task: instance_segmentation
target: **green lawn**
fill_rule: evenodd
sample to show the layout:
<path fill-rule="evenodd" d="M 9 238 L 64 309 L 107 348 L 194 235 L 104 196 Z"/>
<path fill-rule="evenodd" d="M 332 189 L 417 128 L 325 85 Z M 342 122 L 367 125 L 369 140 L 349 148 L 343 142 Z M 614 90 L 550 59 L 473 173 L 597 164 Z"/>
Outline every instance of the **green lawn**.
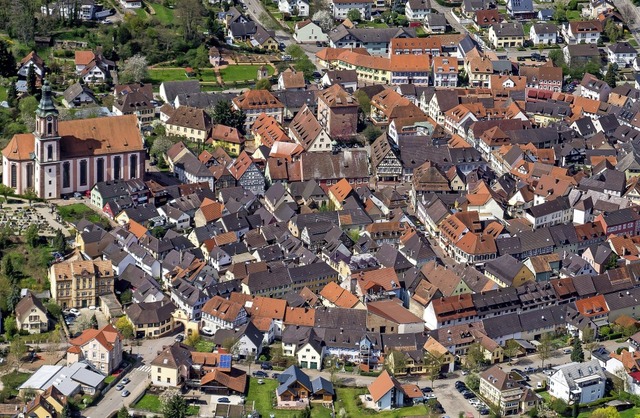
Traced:
<path fill-rule="evenodd" d="M 621 411 L 620 412 L 620 418 L 634 418 L 640 414 L 640 408 L 636 407 Z M 578 418 L 587 418 L 591 416 L 592 415 L 592 411 L 588 411 L 584 412 L 581 412 L 578 416 Z"/>
<path fill-rule="evenodd" d="M 173 23 L 174 15 L 174 11 L 158 3 L 150 3 L 150 5 L 156 13 L 153 16 L 157 18 L 160 23 L 166 26 Z"/>
<path fill-rule="evenodd" d="M 525 39 L 529 39 L 529 33 L 532 26 L 532 23 L 530 22 L 526 22 L 528 23 L 523 24 L 523 31 Z"/>
<path fill-rule="evenodd" d="M 5 388 L 9 388 L 12 396 L 18 396 L 18 387 L 28 380 L 31 375 L 30 373 L 12 372 L 2 376 L 0 379 L 2 382 Z"/>
<path fill-rule="evenodd" d="M 7 89 L 1 86 L 0 87 L 0 101 L 4 101 L 7 100 L 8 95 L 7 93 Z"/>
<path fill-rule="evenodd" d="M 581 19 L 581 15 L 580 17 L 581 11 L 575 10 L 567 10 L 566 13 L 567 20 L 572 21 L 582 20 Z"/>
<path fill-rule="evenodd" d="M 94 223 L 98 223 L 104 226 L 108 226 L 109 225 L 108 221 L 83 203 L 76 203 L 71 205 L 61 206 L 58 209 L 58 213 L 65 221 L 69 222 L 74 223 L 84 218 Z"/>
<path fill-rule="evenodd" d="M 255 409 L 264 417 L 268 417 L 272 413 L 279 418 L 292 418 L 296 415 L 298 411 L 276 410 L 273 406 L 273 401 L 275 401 L 275 391 L 278 384 L 275 379 L 264 379 L 264 384 L 259 386 L 257 378 L 250 377 L 249 384 L 249 388 L 245 403 L 245 405 L 254 405 Z"/>
<path fill-rule="evenodd" d="M 134 408 L 152 412 L 156 413 L 160 413 L 162 409 L 161 403 L 159 397 L 156 395 L 145 393 L 145 395 L 133 406 Z"/>
<path fill-rule="evenodd" d="M 152 68 L 151 68 L 148 70 L 150 82 L 153 84 L 160 84 L 165 81 L 177 81 L 186 80 L 190 79 L 186 75 L 183 69 Z M 203 82 L 215 82 L 216 78 L 215 71 L 211 68 L 200 69 L 201 74 L 197 79 Z M 196 80 L 196 77 L 192 78 Z"/>
<path fill-rule="evenodd" d="M 257 73 L 260 66 L 256 65 L 231 65 L 219 71 L 222 78 L 225 83 L 240 81 L 253 80 L 257 80 Z M 266 66 L 269 76 L 274 73 L 274 69 L 271 65 Z"/>
<path fill-rule="evenodd" d="M 104 380 L 104 383 L 108 385 L 109 384 L 115 380 L 116 376 L 112 375 L 108 375 Z"/>
<path fill-rule="evenodd" d="M 208 353 L 212 352 L 214 347 L 214 343 L 210 341 L 202 339 L 200 339 L 196 345 L 194 347 L 197 352 L 208 352 Z"/>
<path fill-rule="evenodd" d="M 388 418 L 396 418 L 414 416 L 427 416 L 429 413 L 428 407 L 422 404 L 403 408 L 392 411 L 376 412 L 369 410 L 364 410 L 359 407 L 357 401 L 360 395 L 367 393 L 367 389 L 363 388 L 340 387 L 336 389 L 336 395 L 335 410 L 339 411 L 344 408 L 348 417 L 355 417 L 375 414 L 377 416 Z"/>
<path fill-rule="evenodd" d="M 143 8 L 137 8 L 139 9 L 135 9 L 135 13 L 141 18 L 145 19 L 149 16 Z"/>

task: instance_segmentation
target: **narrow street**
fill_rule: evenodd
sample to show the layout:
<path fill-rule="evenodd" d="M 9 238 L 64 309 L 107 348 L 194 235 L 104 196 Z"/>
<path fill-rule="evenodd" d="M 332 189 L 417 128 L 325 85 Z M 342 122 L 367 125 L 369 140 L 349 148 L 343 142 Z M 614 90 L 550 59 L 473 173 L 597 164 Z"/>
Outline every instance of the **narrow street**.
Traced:
<path fill-rule="evenodd" d="M 629 16 L 626 23 L 630 31 L 636 40 L 636 41 L 640 42 L 640 9 L 633 4 L 631 0 L 613 0 L 614 4 L 622 16 Z"/>

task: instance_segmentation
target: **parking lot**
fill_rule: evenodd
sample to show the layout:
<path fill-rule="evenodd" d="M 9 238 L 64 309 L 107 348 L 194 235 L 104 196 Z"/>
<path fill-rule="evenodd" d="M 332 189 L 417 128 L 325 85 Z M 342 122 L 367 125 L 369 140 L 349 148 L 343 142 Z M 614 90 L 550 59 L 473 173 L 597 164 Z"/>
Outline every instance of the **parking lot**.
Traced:
<path fill-rule="evenodd" d="M 90 328 L 91 319 L 95 314 L 98 324 L 98 328 L 105 326 L 108 322 L 104 314 L 98 309 L 81 308 L 83 309 L 78 309 L 68 310 L 64 312 L 66 322 L 71 335 L 75 335 L 83 330 L 83 329 Z"/>

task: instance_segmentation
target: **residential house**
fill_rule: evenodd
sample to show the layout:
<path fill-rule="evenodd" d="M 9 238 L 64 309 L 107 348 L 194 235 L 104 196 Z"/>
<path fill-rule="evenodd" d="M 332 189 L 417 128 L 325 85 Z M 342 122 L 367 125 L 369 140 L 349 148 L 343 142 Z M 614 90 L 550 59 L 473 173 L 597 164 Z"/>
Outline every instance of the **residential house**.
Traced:
<path fill-rule="evenodd" d="M 66 89 L 63 93 L 63 105 L 67 108 L 73 108 L 80 107 L 84 105 L 88 105 L 95 104 L 96 100 L 95 96 L 93 92 L 90 88 L 85 85 L 78 83 L 74 83 Z"/>
<path fill-rule="evenodd" d="M 289 137 L 302 147 L 305 151 L 309 152 L 330 151 L 332 148 L 332 140 L 327 131 L 320 123 L 312 111 L 305 105 L 304 105 L 291 122 L 289 126 Z"/>
<path fill-rule="evenodd" d="M 195 108 L 187 106 L 181 106 L 174 110 L 169 118 L 165 123 L 166 134 L 183 137 L 195 142 L 204 143 L 207 139 L 213 123 L 209 114 L 202 109 Z"/>
<path fill-rule="evenodd" d="M 449 25 L 446 19 L 445 15 L 441 14 L 430 13 L 426 15 L 424 23 L 424 28 L 426 33 L 437 34 L 443 34 L 446 32 Z"/>
<path fill-rule="evenodd" d="M 278 8 L 280 12 L 287 15 L 301 17 L 308 17 L 310 12 L 309 11 L 309 2 L 302 0 L 280 0 L 278 3 Z"/>
<path fill-rule="evenodd" d="M 531 26 L 529 34 L 529 40 L 535 45 L 549 45 L 556 44 L 557 42 L 558 27 L 554 24 L 548 23 L 536 23 Z"/>
<path fill-rule="evenodd" d="M 407 18 L 410 22 L 423 22 L 428 15 L 431 14 L 431 7 L 430 0 L 408 0 L 405 4 L 405 14 Z"/>
<path fill-rule="evenodd" d="M 514 377 L 513 372 L 505 372 L 499 365 L 495 365 L 480 374 L 480 384 L 479 391 L 480 395 L 492 404 L 499 408 L 501 415 L 521 415 L 532 409 L 537 407 L 541 399 L 532 389 L 517 382 Z"/>
<path fill-rule="evenodd" d="M 106 375 L 110 374 L 119 367 L 122 361 L 123 348 L 122 335 L 110 323 L 98 330 L 94 329 L 88 329 L 82 332 L 79 336 L 69 340 L 70 346 L 67 350 L 67 368 L 76 362 L 84 361 L 91 364 L 98 370 Z"/>
<path fill-rule="evenodd" d="M 359 106 L 356 99 L 338 84 L 318 92 L 318 103 L 317 118 L 321 125 L 327 130 L 330 137 L 337 141 L 350 139 L 355 135 L 357 126 Z"/>
<path fill-rule="evenodd" d="M 548 392 L 552 397 L 568 402 L 577 402 L 580 404 L 587 404 L 599 400 L 605 396 L 605 387 L 607 378 L 597 359 L 593 359 L 589 361 L 581 363 L 570 363 L 557 367 L 555 372 L 549 378 L 549 387 Z"/>
<path fill-rule="evenodd" d="M 87 84 L 103 84 L 112 78 L 111 72 L 115 69 L 115 63 L 105 58 L 100 52 L 96 53 L 92 51 L 75 51 L 75 66 L 76 74 Z"/>
<path fill-rule="evenodd" d="M 458 64 L 457 59 L 449 57 L 439 56 L 433 58 L 433 85 L 436 87 L 457 87 L 458 79 Z"/>
<path fill-rule="evenodd" d="M 597 44 L 603 30 L 603 23 L 598 20 L 591 20 L 589 21 L 573 21 L 563 24 L 562 31 L 566 43 L 571 45 L 576 44 Z"/>
<path fill-rule="evenodd" d="M 236 97 L 232 101 L 233 105 L 236 109 L 244 111 L 247 116 L 244 131 L 249 132 L 252 126 L 261 114 L 265 114 L 274 118 L 279 123 L 283 123 L 283 114 L 284 106 L 272 93 L 267 90 L 250 90 Z"/>
<path fill-rule="evenodd" d="M 216 147 L 221 147 L 228 153 L 234 155 L 239 155 L 244 148 L 245 138 L 238 129 L 220 124 L 216 124 L 212 127 L 210 135 L 206 142 Z"/>
<path fill-rule="evenodd" d="M 130 305 L 125 310 L 125 314 L 133 326 L 135 338 L 156 338 L 173 331 L 174 327 L 174 323 L 173 314 L 177 307 L 171 302 L 162 300 L 157 302 L 144 302 Z"/>
<path fill-rule="evenodd" d="M 505 48 L 522 47 L 524 42 L 524 34 L 522 24 L 518 22 L 511 23 L 497 23 L 492 25 L 489 29 L 488 35 L 489 41 L 496 49 L 501 48 Z M 512 1 L 527 1 L 525 0 L 509 0 Z"/>
<path fill-rule="evenodd" d="M 150 365 L 151 369 L 151 381 L 152 385 L 167 388 L 174 387 L 181 387 L 184 382 L 190 377 L 190 371 L 192 364 L 191 352 L 192 348 L 177 342 L 165 348 L 152 360 Z"/>
<path fill-rule="evenodd" d="M 317 377 L 313 380 L 297 366 L 293 365 L 281 372 L 278 378 L 278 386 L 276 390 L 276 395 L 279 402 L 307 402 L 314 399 L 329 402 L 333 400 L 335 393 L 332 383 L 321 377 Z"/>
<path fill-rule="evenodd" d="M 52 298 L 64 309 L 75 307 L 84 307 L 97 306 L 97 300 L 99 296 L 113 293 L 114 279 L 114 275 L 113 268 L 110 261 L 96 260 L 92 261 L 67 261 L 54 264 L 50 267 L 49 274 L 49 280 L 51 284 L 51 290 Z"/>
<path fill-rule="evenodd" d="M 48 331 L 49 325 L 49 320 L 47 314 L 47 310 L 42 303 L 31 291 L 27 291 L 27 295 L 20 299 L 20 300 L 15 307 L 15 317 L 18 330 L 27 332 L 30 334 L 34 334 Z"/>
<path fill-rule="evenodd" d="M 596 45 L 592 43 L 587 43 L 585 44 L 570 44 L 563 47 L 563 53 L 565 61 L 568 65 L 577 66 L 581 66 L 590 62 L 600 62 L 600 53 Z"/>
<path fill-rule="evenodd" d="M 404 406 L 404 392 L 400 383 L 385 370 L 368 386 L 368 391 L 377 410 L 385 410 Z"/>
<path fill-rule="evenodd" d="M 310 20 L 302 20 L 304 21 L 297 22 L 294 28 L 294 39 L 299 43 L 305 43 L 328 42 L 328 37 L 322 30 L 318 25 Z M 287 0 L 282 0 L 281 2 Z"/>
<path fill-rule="evenodd" d="M 330 4 L 332 12 L 332 14 L 335 19 L 342 20 L 346 19 L 348 14 L 350 10 L 358 10 L 362 19 L 369 20 L 371 17 L 372 2 L 369 0 L 331 0 Z"/>
<path fill-rule="evenodd" d="M 534 9 L 533 0 L 507 0 L 507 14 L 512 18 L 522 20 L 535 18 L 536 13 Z"/>
<path fill-rule="evenodd" d="M 636 59 L 638 55 L 638 51 L 632 46 L 627 42 L 618 42 L 608 46 L 606 50 L 609 63 L 618 65 L 618 67 L 623 68 L 631 66 Z"/>
<path fill-rule="evenodd" d="M 225 299 L 219 296 L 214 296 L 205 303 L 202 310 L 201 328 L 207 328 L 214 333 L 221 329 L 236 329 L 248 321 L 247 313 L 243 305 L 237 302 Z"/>
<path fill-rule="evenodd" d="M 518 287 L 528 282 L 534 282 L 534 276 L 527 266 L 510 255 L 506 254 L 493 260 L 491 260 L 485 264 L 485 275 L 496 283 L 501 287 Z"/>
<path fill-rule="evenodd" d="M 18 65 L 18 79 L 16 82 L 16 90 L 19 92 L 27 92 L 27 81 L 26 81 L 29 70 L 32 66 L 36 77 L 36 87 L 42 86 L 46 69 L 44 61 L 38 55 L 35 51 L 32 51 L 21 59 Z"/>
<path fill-rule="evenodd" d="M 265 191 L 265 178 L 261 171 L 253 161 L 246 151 L 242 151 L 239 155 L 228 168 L 229 171 L 236 181 L 238 185 L 250 191 L 256 195 L 263 195 Z"/>
<path fill-rule="evenodd" d="M 134 114 L 137 116 L 139 125 L 149 125 L 155 118 L 155 102 L 153 96 L 152 84 L 142 84 L 136 83 L 126 85 L 116 85 L 114 89 L 114 100 L 112 108 L 113 113 L 117 115 L 125 115 Z"/>
<path fill-rule="evenodd" d="M 235 355 L 244 358 L 251 356 L 257 358 L 261 355 L 263 348 L 264 335 L 255 325 L 253 322 L 248 322 L 238 328 L 232 329 L 219 329 L 216 333 L 213 340 L 217 347 L 222 347 L 230 340 L 235 341 L 233 349 Z"/>

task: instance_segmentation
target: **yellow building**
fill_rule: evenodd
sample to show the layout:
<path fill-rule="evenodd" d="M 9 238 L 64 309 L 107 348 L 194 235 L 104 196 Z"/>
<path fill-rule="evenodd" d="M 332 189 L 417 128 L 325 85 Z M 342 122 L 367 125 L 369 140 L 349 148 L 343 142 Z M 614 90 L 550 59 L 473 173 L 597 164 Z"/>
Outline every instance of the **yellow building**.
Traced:
<path fill-rule="evenodd" d="M 169 387 L 177 387 L 181 386 L 184 380 L 188 379 L 192 361 L 190 348 L 180 343 L 176 343 L 164 349 L 151 363 L 151 369 L 152 383 L 154 386 Z"/>
<path fill-rule="evenodd" d="M 49 418 L 59 416 L 61 416 L 63 409 L 67 402 L 67 398 L 53 385 L 41 394 L 38 394 L 27 406 L 25 416 L 32 418 Z"/>
<path fill-rule="evenodd" d="M 504 255 L 493 260 L 488 261 L 485 265 L 485 273 L 486 277 L 492 280 L 500 287 L 517 287 L 521 286 L 527 282 L 531 282 L 535 281 L 535 276 L 527 266 L 510 255 Z"/>
<path fill-rule="evenodd" d="M 496 23 L 491 26 L 488 33 L 489 41 L 496 49 L 501 48 L 518 48 L 523 46 L 524 40 L 524 33 L 522 24 L 518 22 L 504 22 L 502 23 Z"/>
<path fill-rule="evenodd" d="M 245 137 L 235 128 L 219 124 L 213 127 L 207 143 L 217 147 L 218 146 L 224 149 L 227 153 L 238 156 L 243 149 L 244 149 Z"/>
<path fill-rule="evenodd" d="M 111 262 L 107 260 L 94 260 L 92 261 L 71 261 L 53 264 L 49 271 L 49 280 L 51 284 L 51 288 L 52 298 L 64 309 L 76 307 L 82 307 L 97 306 L 97 298 L 100 296 L 113 293 L 114 283 L 114 273 Z"/>
<path fill-rule="evenodd" d="M 186 138 L 195 142 L 206 142 L 212 123 L 211 118 L 203 109 L 199 109 L 187 106 L 181 106 L 176 109 L 172 110 L 168 120 L 165 123 L 165 130 L 167 135 L 172 135 Z"/>

